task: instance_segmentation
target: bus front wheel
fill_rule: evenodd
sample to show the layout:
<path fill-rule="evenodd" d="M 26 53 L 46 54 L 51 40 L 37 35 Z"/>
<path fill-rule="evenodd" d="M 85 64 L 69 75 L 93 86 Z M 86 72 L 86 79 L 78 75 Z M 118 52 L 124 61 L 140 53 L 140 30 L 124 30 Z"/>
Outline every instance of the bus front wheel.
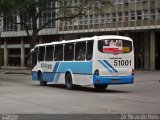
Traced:
<path fill-rule="evenodd" d="M 93 86 L 95 87 L 95 89 L 99 90 L 103 90 L 107 88 L 109 86 L 106 84 L 102 85 L 104 84 L 97 84 Z"/>
<path fill-rule="evenodd" d="M 46 86 L 47 85 L 47 81 L 43 81 L 43 78 L 42 73 L 39 73 L 38 76 L 39 82 L 41 86 Z"/>
<path fill-rule="evenodd" d="M 66 88 L 70 90 L 74 89 L 74 87 L 71 74 L 69 73 L 68 72 L 65 76 L 65 82 Z"/>

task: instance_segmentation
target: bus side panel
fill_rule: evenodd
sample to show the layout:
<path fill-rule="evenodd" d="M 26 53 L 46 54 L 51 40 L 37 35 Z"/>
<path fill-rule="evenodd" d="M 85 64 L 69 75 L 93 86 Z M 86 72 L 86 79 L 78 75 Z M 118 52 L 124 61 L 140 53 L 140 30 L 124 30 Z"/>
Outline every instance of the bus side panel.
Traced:
<path fill-rule="evenodd" d="M 54 80 L 56 73 L 52 72 L 43 72 L 43 80 L 45 81 L 52 82 Z"/>
<path fill-rule="evenodd" d="M 83 62 L 61 62 L 61 63 L 58 69 L 58 72 L 63 73 L 64 73 L 68 70 L 71 70 L 73 74 L 85 74 L 83 75 L 88 74 L 92 74 L 92 62 L 88 62 L 87 61 Z"/>
<path fill-rule="evenodd" d="M 73 74 L 74 84 L 79 85 L 93 85 L 93 75 L 87 75 L 77 74 Z"/>
<path fill-rule="evenodd" d="M 38 80 L 38 75 L 37 71 L 32 71 L 32 80 Z"/>
<path fill-rule="evenodd" d="M 52 63 L 52 70 L 42 69 L 43 80 L 46 81 L 56 83 L 63 83 L 64 85 L 65 81 L 65 73 L 68 72 L 66 71 L 71 72 L 74 85 L 75 84 L 84 85 L 93 84 L 92 69 L 92 61 L 79 61 L 81 62 L 77 61 L 78 62 L 73 61 L 75 62 L 58 62 Z M 35 74 L 31 74 L 33 75 L 33 79 L 38 79 L 37 72 L 31 72 Z M 40 64 L 39 66 L 41 66 Z"/>
<path fill-rule="evenodd" d="M 93 84 L 92 73 L 92 62 L 90 61 L 84 61 L 86 62 L 82 61 L 84 62 L 61 62 L 58 68 L 54 82 L 59 83 L 65 83 L 65 74 L 67 71 L 71 73 L 72 75 L 73 83 L 79 85 L 86 85 Z"/>

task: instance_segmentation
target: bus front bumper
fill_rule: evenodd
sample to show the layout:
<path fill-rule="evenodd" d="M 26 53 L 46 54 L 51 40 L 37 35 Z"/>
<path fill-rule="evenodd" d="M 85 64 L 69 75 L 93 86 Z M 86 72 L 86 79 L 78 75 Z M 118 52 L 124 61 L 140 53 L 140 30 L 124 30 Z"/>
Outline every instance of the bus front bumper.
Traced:
<path fill-rule="evenodd" d="M 93 75 L 93 84 L 133 84 L 134 82 L 134 75 L 124 76 L 105 76 Z"/>

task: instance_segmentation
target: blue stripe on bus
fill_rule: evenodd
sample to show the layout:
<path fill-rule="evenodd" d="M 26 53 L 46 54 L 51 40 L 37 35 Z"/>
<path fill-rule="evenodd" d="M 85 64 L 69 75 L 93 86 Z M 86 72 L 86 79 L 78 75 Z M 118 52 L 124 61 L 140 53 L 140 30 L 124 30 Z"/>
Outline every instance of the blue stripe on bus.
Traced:
<path fill-rule="evenodd" d="M 38 74 L 37 73 L 39 72 L 35 71 L 32 71 L 32 79 L 34 80 L 38 80 Z"/>
<path fill-rule="evenodd" d="M 63 73 L 64 73 L 69 70 L 71 72 L 73 73 L 71 74 L 92 74 L 92 61 L 87 62 L 85 61 L 86 62 L 81 61 L 79 62 L 60 62 L 60 63 L 57 69 L 55 76 L 54 82 L 57 83 L 58 83 L 59 79 L 60 79 L 60 75 Z"/>
<path fill-rule="evenodd" d="M 134 75 L 122 76 L 105 76 L 93 75 L 93 84 L 133 84 L 134 80 Z"/>
<path fill-rule="evenodd" d="M 78 62 L 79 61 L 75 62 L 77 61 L 73 62 L 61 62 L 60 66 L 59 67 L 57 72 L 61 73 L 65 73 L 68 69 L 69 70 L 74 74 L 92 74 L 92 61 L 84 61 L 86 62 L 82 61 Z"/>
<path fill-rule="evenodd" d="M 74 61 L 76 62 L 57 62 L 53 65 L 53 69 L 52 72 L 43 72 L 43 80 L 45 81 L 58 83 L 58 82 L 60 78 L 61 74 L 63 74 L 67 71 L 69 71 L 73 74 L 92 74 L 92 61 L 79 61 L 81 62 L 77 61 L 78 62 Z M 37 73 L 37 72 L 33 73 L 32 73 L 34 77 L 34 79 L 36 79 Z"/>
<path fill-rule="evenodd" d="M 111 71 L 110 68 L 103 62 L 105 61 L 98 60 L 109 72 L 113 73 L 112 69 Z"/>
<path fill-rule="evenodd" d="M 56 77 L 56 73 L 59 65 L 59 62 L 55 63 L 55 64 L 52 72 L 43 72 L 43 79 L 44 81 L 48 81 L 49 82 L 54 81 L 55 77 Z"/>
<path fill-rule="evenodd" d="M 114 67 L 105 60 L 103 60 L 114 72 L 118 72 Z"/>
<path fill-rule="evenodd" d="M 59 62 L 56 62 L 56 63 L 53 70 L 53 82 L 55 79 L 55 77 L 57 73 L 58 65 L 59 67 Z"/>

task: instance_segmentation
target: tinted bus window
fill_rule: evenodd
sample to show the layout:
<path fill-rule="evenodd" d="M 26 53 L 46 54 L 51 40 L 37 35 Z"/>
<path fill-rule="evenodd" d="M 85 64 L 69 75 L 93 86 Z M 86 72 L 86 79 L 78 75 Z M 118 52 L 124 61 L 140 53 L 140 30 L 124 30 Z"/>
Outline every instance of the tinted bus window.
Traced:
<path fill-rule="evenodd" d="M 132 50 L 132 42 L 131 41 L 123 40 L 114 40 L 116 39 L 110 40 L 111 39 L 107 40 L 102 40 L 98 41 L 98 50 L 103 53 L 110 53 L 117 54 L 130 53 Z"/>
<path fill-rule="evenodd" d="M 64 55 L 64 60 L 67 61 L 72 61 L 74 58 L 74 43 L 67 43 L 69 44 L 65 44 Z"/>
<path fill-rule="evenodd" d="M 44 61 L 45 49 L 45 47 L 43 46 L 41 47 L 39 47 L 38 54 L 38 61 Z"/>
<path fill-rule="evenodd" d="M 63 59 L 63 45 L 55 45 L 55 50 L 54 57 L 54 61 L 62 61 Z"/>
<path fill-rule="evenodd" d="M 37 63 L 37 58 L 38 48 L 35 48 L 33 52 L 32 53 L 32 64 L 34 67 Z"/>
<path fill-rule="evenodd" d="M 53 61 L 53 56 L 54 46 L 52 45 L 48 45 L 50 46 L 46 46 L 46 53 L 45 60 L 48 61 Z"/>
<path fill-rule="evenodd" d="M 86 52 L 86 42 L 77 42 L 75 48 L 75 60 L 80 61 L 81 61 L 85 60 Z"/>
<path fill-rule="evenodd" d="M 86 60 L 91 60 L 93 55 L 93 41 L 88 41 L 87 43 L 87 47 Z"/>

